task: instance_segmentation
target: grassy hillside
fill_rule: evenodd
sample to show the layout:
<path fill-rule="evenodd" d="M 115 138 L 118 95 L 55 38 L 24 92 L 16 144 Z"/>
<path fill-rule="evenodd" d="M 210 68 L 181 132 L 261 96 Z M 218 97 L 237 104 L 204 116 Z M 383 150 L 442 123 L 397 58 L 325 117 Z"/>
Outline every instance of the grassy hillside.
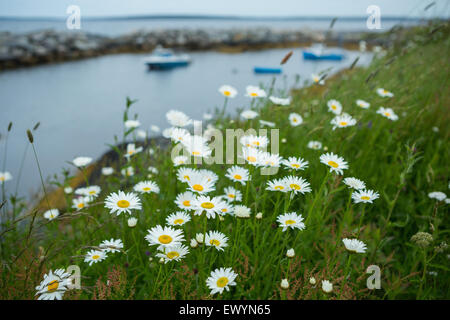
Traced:
<path fill-rule="evenodd" d="M 250 218 L 240 218 L 230 214 L 208 220 L 205 214 L 195 215 L 190 211 L 191 221 L 176 229 L 182 230 L 189 252 L 181 261 L 159 262 L 157 246 L 151 245 L 144 238 L 155 225 L 165 226 L 168 215 L 181 210 L 174 202 L 177 195 L 187 190 L 187 184 L 177 180 L 170 149 L 160 149 L 155 145 L 125 160 L 124 150 L 116 149 L 120 160 L 113 175 L 102 177 L 95 182 L 101 189 L 100 195 L 81 211 L 70 208 L 51 221 L 44 218 L 42 209 L 25 215 L 26 208 L 16 205 L 14 216 L 21 220 L 3 225 L 1 255 L 0 298 L 33 299 L 38 285 L 48 271 L 75 265 L 81 267 L 83 289 L 66 291 L 64 299 L 311 299 L 448 299 L 450 286 L 448 262 L 450 253 L 446 246 L 450 230 L 448 200 L 439 201 L 428 196 L 429 192 L 440 191 L 449 194 L 449 81 L 450 36 L 448 23 L 412 29 L 404 39 L 395 43 L 385 56 L 377 56 L 368 69 L 350 68 L 326 80 L 324 85 L 315 85 L 293 92 L 290 106 L 276 106 L 267 98 L 249 100 L 249 106 L 259 114 L 254 120 L 223 116 L 219 111 L 211 124 L 222 129 L 261 129 L 260 120 L 274 122 L 279 131 L 279 153 L 283 158 L 302 157 L 310 163 L 305 170 L 287 170 L 283 165 L 274 176 L 261 175 L 260 170 L 247 163 L 240 166 L 249 170 L 252 179 L 243 186 L 225 177 L 229 164 L 180 166 L 211 170 L 219 176 L 209 196 L 223 195 L 224 188 L 232 186 L 241 191 L 243 200 L 235 204 L 250 207 Z M 146 180 L 154 181 L 160 188 L 160 193 L 138 194 L 143 207 L 131 214 L 138 219 L 136 227 L 128 227 L 129 213 L 111 214 L 103 203 L 107 196 L 120 190 L 130 192 L 137 183 Z M 222 294 L 211 295 L 205 281 L 214 269 L 229 266 L 237 275 L 236 284 Z M 268 182 L 290 175 L 305 178 L 313 191 L 291 197 L 289 193 L 266 190 Z M 121 252 L 109 253 L 106 259 L 90 266 L 83 260 L 88 251 L 111 238 L 123 240 L 124 247 Z M 365 182 L 367 189 L 379 192 L 379 198 L 370 203 L 355 203 L 351 200 L 352 190 L 342 182 L 345 177 L 355 177 Z M 222 251 L 200 244 L 195 249 L 189 245 L 197 233 L 218 230 L 228 237 L 228 246 Z M 343 110 L 357 120 L 356 125 L 333 130 L 330 121 L 336 116 L 328 110 L 327 102 L 334 98 L 342 104 Z M 320 156 L 328 151 L 343 157 L 348 164 L 342 175 L 331 173 L 328 166 L 320 162 Z M 277 216 L 289 212 L 301 214 L 306 228 L 281 230 Z M 366 269 L 372 264 L 381 269 L 381 290 L 368 290 Z M 366 253 L 352 253 L 345 248 L 342 238 L 357 238 L 367 245 Z M 393 109 L 399 120 L 393 121 L 376 112 L 381 107 Z M 288 118 L 293 111 L 303 117 L 302 125 L 292 126 Z M 131 166 L 135 169 L 134 176 L 124 177 L 119 170 Z M 322 288 L 322 279 L 333 283 L 333 290 L 327 294 Z M 393 97 L 380 97 L 376 91 L 379 87 L 394 93 Z M 321 141 L 322 149 L 316 150 L 306 147 L 311 140 Z M 288 92 L 272 92 L 271 84 L 265 84 L 265 91 L 276 96 L 286 96 Z M 370 108 L 364 110 L 355 103 L 358 98 L 370 102 Z M 124 131 L 124 139 L 132 140 L 134 130 Z M 281 288 L 281 279 L 288 279 L 289 289 Z M 131 101 L 124 114 L 124 121 L 132 111 Z M 59 182 L 66 187 L 72 177 L 67 176 Z M 71 204 L 74 193 L 61 195 Z M 289 248 L 294 248 L 295 257 L 285 256 Z M 156 167 L 158 173 L 148 171 L 149 166 Z M 149 119 L 138 119 L 149 126 Z"/>

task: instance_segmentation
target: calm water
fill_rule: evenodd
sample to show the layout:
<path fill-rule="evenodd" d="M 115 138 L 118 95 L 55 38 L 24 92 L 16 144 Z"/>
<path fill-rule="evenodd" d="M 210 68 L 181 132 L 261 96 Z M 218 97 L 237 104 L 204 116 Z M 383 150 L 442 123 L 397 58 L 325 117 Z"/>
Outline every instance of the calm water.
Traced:
<path fill-rule="evenodd" d="M 35 143 L 45 177 L 59 172 L 63 166 L 70 167 L 65 163 L 80 155 L 98 157 L 107 150 L 106 143 L 113 143 L 114 134 L 122 134 L 121 120 L 126 95 L 139 100 L 130 110 L 138 114 L 144 130 L 156 124 L 163 129 L 168 127 L 164 114 L 171 108 L 182 110 L 195 119 L 201 119 L 204 113 L 222 105 L 223 99 L 217 90 L 221 84 L 231 84 L 239 90 L 238 97 L 230 101 L 228 110 L 231 114 L 236 108 L 250 105 L 248 100 L 243 94 L 247 85 L 270 84 L 273 75 L 255 75 L 252 70 L 253 66 L 277 66 L 282 58 L 291 49 L 276 49 L 236 54 L 226 54 L 215 52 L 192 53 L 192 63 L 189 67 L 168 71 L 148 71 L 142 62 L 144 55 L 138 54 L 111 55 L 85 60 L 0 72 L 0 89 L 1 105 L 0 128 L 3 135 L 10 120 L 15 124 L 9 140 L 7 170 L 17 177 L 21 158 L 27 141 L 25 131 L 40 120 L 41 126 L 35 134 Z M 283 69 L 283 74 L 276 76 L 276 88 L 283 89 L 294 85 L 296 73 L 309 80 L 311 74 L 332 67 L 333 73 L 344 67 L 348 67 L 357 56 L 362 55 L 357 65 L 367 65 L 371 59 L 371 54 L 362 54 L 358 52 L 347 52 L 347 59 L 341 62 L 304 62 L 301 56 L 301 49 L 296 48 L 292 57 Z M 29 149 L 21 182 L 22 195 L 39 188 L 39 175 Z M 10 190 L 15 189 L 16 179 L 6 183 Z M 4 140 L 0 144 L 1 161 L 3 160 Z"/>

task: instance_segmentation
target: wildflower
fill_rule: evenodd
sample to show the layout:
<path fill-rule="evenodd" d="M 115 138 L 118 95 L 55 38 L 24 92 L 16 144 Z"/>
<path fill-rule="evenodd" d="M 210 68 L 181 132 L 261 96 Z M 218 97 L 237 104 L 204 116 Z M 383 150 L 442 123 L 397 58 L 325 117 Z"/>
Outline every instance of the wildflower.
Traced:
<path fill-rule="evenodd" d="M 148 234 L 144 237 L 149 243 L 151 245 L 158 245 L 158 248 L 169 247 L 180 245 L 183 240 L 184 242 L 184 236 L 182 231 L 177 229 L 173 229 L 172 227 L 163 227 L 160 225 L 158 225 L 148 230 Z"/>
<path fill-rule="evenodd" d="M 205 234 L 205 245 L 209 246 L 213 246 L 219 251 L 224 251 L 224 248 L 228 246 L 227 241 L 228 243 L 228 237 L 222 233 L 217 231 L 211 231 Z"/>
<path fill-rule="evenodd" d="M 203 243 L 204 241 L 204 234 L 200 233 L 197 233 L 196 236 L 196 238 L 195 238 L 198 243 Z"/>
<path fill-rule="evenodd" d="M 287 106 L 288 105 L 291 103 L 291 99 L 289 98 L 279 98 L 281 97 L 270 96 L 269 98 L 271 102 L 277 105 Z"/>
<path fill-rule="evenodd" d="M 430 192 L 428 195 L 429 198 L 439 200 L 437 201 L 442 201 L 446 199 L 447 197 L 445 193 L 438 191 L 433 191 L 435 192 Z"/>
<path fill-rule="evenodd" d="M 192 210 L 193 208 L 192 203 L 195 199 L 195 195 L 191 192 L 189 191 L 187 191 L 183 193 L 178 195 L 175 201 L 175 202 L 180 209 L 188 210 Z"/>
<path fill-rule="evenodd" d="M 89 198 L 89 201 L 91 201 L 96 198 L 100 194 L 101 190 L 102 189 L 98 186 L 94 185 L 83 188 L 77 188 L 79 189 L 75 190 L 75 194 L 87 197 Z"/>
<path fill-rule="evenodd" d="M 287 187 L 287 192 L 291 191 L 295 194 L 300 193 L 304 194 L 305 193 L 311 192 L 310 184 L 304 179 L 300 177 L 292 176 L 287 176 L 283 178 L 285 186 Z"/>
<path fill-rule="evenodd" d="M 329 111 L 330 111 L 337 115 L 341 114 L 342 110 L 342 106 L 340 102 L 336 100 L 332 99 L 327 102 L 327 107 L 328 105 Z"/>
<path fill-rule="evenodd" d="M 356 124 L 356 120 L 349 115 L 345 113 L 341 114 L 343 115 L 338 115 L 334 118 L 332 119 L 330 123 L 333 125 L 333 130 L 335 130 L 337 128 L 343 128 L 351 126 L 353 126 Z"/>
<path fill-rule="evenodd" d="M 137 137 L 141 139 L 146 139 L 147 137 L 147 132 L 144 130 L 140 130 L 142 129 L 136 131 L 136 133 Z"/>
<path fill-rule="evenodd" d="M 243 117 L 245 119 L 250 120 L 256 118 L 259 114 L 256 112 L 252 110 L 246 110 L 241 113 L 241 117 Z"/>
<path fill-rule="evenodd" d="M 172 158 L 174 165 L 174 166 L 178 166 L 186 164 L 188 162 L 188 158 L 184 156 L 178 156 L 173 159 Z"/>
<path fill-rule="evenodd" d="M 109 253 L 119 252 L 123 249 L 124 245 L 121 239 L 115 239 L 111 238 L 110 240 L 105 240 L 98 246 L 101 248 L 102 248 L 104 252 Z"/>
<path fill-rule="evenodd" d="M 365 243 L 361 241 L 356 239 L 351 239 L 345 238 L 342 240 L 347 250 L 351 252 L 358 253 L 365 253 L 367 249 L 367 248 Z"/>
<path fill-rule="evenodd" d="M 237 95 L 237 91 L 234 87 L 227 85 L 223 85 L 219 88 L 219 92 L 223 94 L 225 97 L 229 98 L 233 98 Z"/>
<path fill-rule="evenodd" d="M 108 176 L 112 174 L 113 174 L 114 170 L 112 167 L 103 167 L 101 170 L 102 174 L 106 176 Z"/>
<path fill-rule="evenodd" d="M 187 115 L 180 111 L 175 110 L 171 110 L 166 113 L 166 117 L 169 123 L 174 127 L 184 127 L 189 125 L 193 122 L 192 121 Z"/>
<path fill-rule="evenodd" d="M 173 128 L 171 131 L 170 136 L 171 140 L 176 143 L 182 142 L 186 142 L 190 139 L 191 135 L 186 129 L 182 128 Z"/>
<path fill-rule="evenodd" d="M 276 124 L 273 122 L 263 120 L 259 120 L 259 122 L 261 126 L 262 127 L 266 126 L 274 128 Z"/>
<path fill-rule="evenodd" d="M 261 161 L 264 155 L 264 152 L 254 148 L 246 148 L 246 147 L 242 149 L 242 158 L 248 163 L 254 166 L 259 166 L 261 165 Z"/>
<path fill-rule="evenodd" d="M 365 189 L 366 187 L 364 182 L 356 178 L 352 177 L 348 177 L 343 180 L 344 184 L 345 184 L 349 187 L 354 189 L 357 190 Z"/>
<path fill-rule="evenodd" d="M 393 121 L 399 120 L 398 119 L 398 117 L 391 108 L 387 108 L 381 107 L 377 110 L 377 113 L 382 115 L 387 118 Z"/>
<path fill-rule="evenodd" d="M 183 211 L 179 211 L 175 213 L 173 213 L 166 218 L 166 222 L 168 225 L 175 226 L 181 226 L 190 221 L 192 219 L 191 218 L 188 214 Z"/>
<path fill-rule="evenodd" d="M 168 247 L 163 247 L 157 250 L 161 251 L 162 252 L 156 254 L 156 258 L 157 257 L 164 259 L 164 263 L 166 263 L 170 261 L 178 261 L 185 257 L 189 252 L 189 250 L 187 246 L 180 244 Z"/>
<path fill-rule="evenodd" d="M 253 98 L 257 98 L 266 97 L 266 92 L 262 89 L 256 86 L 247 86 L 246 89 L 246 96 Z"/>
<path fill-rule="evenodd" d="M 86 207 L 88 204 L 90 200 L 90 198 L 88 197 L 81 197 L 73 199 L 73 203 L 72 208 L 79 210 L 80 210 Z"/>
<path fill-rule="evenodd" d="M 96 263 L 103 260 L 107 258 L 107 255 L 105 251 L 101 250 L 90 250 L 85 256 L 84 262 L 87 262 L 90 266 L 94 263 Z"/>
<path fill-rule="evenodd" d="M 57 269 L 54 273 L 50 269 L 49 273 L 44 275 L 44 278 L 39 285 L 34 288 L 37 290 L 36 295 L 40 295 L 39 296 L 38 300 L 61 300 L 65 292 L 68 288 L 67 287 L 70 274 L 66 273 L 64 269 Z"/>
<path fill-rule="evenodd" d="M 215 190 L 214 181 L 199 172 L 195 172 L 190 178 L 187 182 L 189 187 L 189 190 L 196 193 L 201 194 L 205 194 Z"/>
<path fill-rule="evenodd" d="M 222 294 L 225 288 L 229 292 L 229 286 L 235 286 L 236 284 L 235 280 L 238 275 L 230 268 L 218 268 L 211 272 L 211 274 L 206 281 L 208 287 L 211 291 L 211 294 L 219 293 Z"/>
<path fill-rule="evenodd" d="M 348 165 L 344 158 L 338 156 L 333 153 L 325 153 L 327 154 L 322 154 L 320 157 L 320 161 L 324 164 L 328 165 L 330 168 L 330 172 L 334 171 L 335 172 L 340 175 L 342 175 L 344 169 L 348 169 Z"/>
<path fill-rule="evenodd" d="M 119 216 L 123 211 L 131 215 L 131 210 L 141 210 L 142 208 L 140 200 L 135 193 L 129 192 L 131 193 L 126 193 L 122 191 L 117 192 L 119 193 L 111 193 L 105 200 L 105 207 L 110 209 L 110 214 L 115 213 Z"/>
<path fill-rule="evenodd" d="M 160 192 L 160 188 L 159 187 L 155 182 L 151 181 L 142 181 L 135 185 L 133 189 L 134 189 L 134 191 L 141 193 L 154 193 L 158 194 Z"/>
<path fill-rule="evenodd" d="M 125 176 L 129 177 L 134 175 L 135 173 L 134 168 L 130 166 L 128 167 L 127 167 L 121 170 L 121 174 L 124 176 Z"/>
<path fill-rule="evenodd" d="M 50 221 L 59 216 L 59 210 L 57 209 L 49 209 L 51 210 L 47 210 L 43 215 L 46 219 L 50 220 Z"/>
<path fill-rule="evenodd" d="M 151 124 L 150 129 L 152 132 L 159 133 L 161 131 L 159 127 L 155 125 L 152 125 Z"/>
<path fill-rule="evenodd" d="M 127 150 L 125 156 L 128 159 L 130 159 L 130 157 L 140 152 L 142 152 L 143 148 L 144 147 L 138 147 L 137 149 L 134 143 L 131 143 L 127 145 Z"/>
<path fill-rule="evenodd" d="M 234 215 L 239 218 L 249 218 L 251 213 L 251 209 L 243 205 L 236 205 L 234 208 Z"/>
<path fill-rule="evenodd" d="M 424 248 L 428 247 L 433 241 L 433 239 L 432 235 L 426 232 L 419 232 L 417 233 L 411 237 L 411 241 L 418 245 L 419 247 Z"/>
<path fill-rule="evenodd" d="M 217 214 L 221 214 L 222 212 L 222 208 L 227 205 L 218 197 L 211 197 L 200 195 L 194 200 L 192 204 L 194 208 L 195 212 L 193 213 L 196 215 L 201 215 L 205 210 L 207 218 L 215 218 L 216 213 Z"/>
<path fill-rule="evenodd" d="M 258 161 L 260 166 L 273 167 L 279 167 L 281 163 L 283 160 L 281 156 L 278 155 L 280 154 L 273 154 L 266 152 L 261 152 L 259 156 L 259 160 Z"/>
<path fill-rule="evenodd" d="M 322 147 L 322 143 L 318 141 L 310 141 L 307 146 L 309 148 L 315 150 L 320 150 Z"/>
<path fill-rule="evenodd" d="M 226 200 L 230 202 L 240 202 L 242 199 L 242 192 L 232 187 L 228 187 L 224 189 Z"/>
<path fill-rule="evenodd" d="M 306 227 L 305 226 L 303 222 L 302 223 L 303 219 L 301 215 L 297 215 L 297 213 L 293 212 L 289 213 L 286 213 L 278 216 L 277 221 L 283 229 L 282 232 L 286 231 L 289 227 L 293 229 L 298 228 L 296 229 L 302 230 Z"/>
<path fill-rule="evenodd" d="M 196 239 L 191 239 L 190 244 L 190 245 L 192 248 L 196 248 L 198 245 L 198 243 Z"/>
<path fill-rule="evenodd" d="M 4 184 L 3 183 L 12 179 L 12 175 L 8 172 L 0 172 L 0 184 Z"/>
<path fill-rule="evenodd" d="M 378 88 L 376 91 L 379 96 L 384 97 L 393 97 L 394 95 L 393 93 L 386 90 L 382 88 Z"/>
<path fill-rule="evenodd" d="M 128 120 L 124 122 L 124 125 L 126 129 L 133 129 L 137 128 L 142 124 L 137 120 Z"/>
<path fill-rule="evenodd" d="M 192 177 L 198 173 L 196 169 L 194 169 L 186 167 L 180 167 L 177 171 L 177 179 L 182 182 L 186 182 L 190 181 Z"/>
<path fill-rule="evenodd" d="M 287 192 L 289 189 L 287 185 L 286 186 L 286 181 L 283 179 L 274 179 L 276 180 L 268 181 L 267 184 L 268 185 L 266 189 L 267 190 L 272 191 L 276 191 Z"/>
<path fill-rule="evenodd" d="M 218 180 L 219 179 L 217 173 L 216 175 L 213 171 L 205 169 L 201 169 L 197 172 L 208 180 L 208 182 L 216 183 Z"/>
<path fill-rule="evenodd" d="M 93 159 L 89 157 L 78 157 L 73 160 L 73 164 L 77 167 L 84 167 L 90 163 L 91 163 Z"/>
<path fill-rule="evenodd" d="M 264 148 L 268 145 L 269 141 L 267 137 L 267 136 L 246 135 L 241 137 L 240 142 L 243 146 L 251 148 Z"/>
<path fill-rule="evenodd" d="M 286 160 L 283 160 L 281 163 L 288 168 L 295 170 L 303 170 L 308 167 L 309 162 L 305 160 L 299 157 L 299 158 L 294 157 L 290 157 Z"/>
<path fill-rule="evenodd" d="M 255 218 L 259 220 L 262 219 L 263 215 L 262 212 L 260 212 L 256 214 Z"/>
<path fill-rule="evenodd" d="M 185 140 L 187 141 L 181 141 L 181 142 L 187 151 L 191 156 L 198 157 L 207 158 L 211 155 L 212 151 L 208 145 L 207 146 L 206 141 L 203 136 L 193 135 L 195 136 L 190 136 Z"/>
<path fill-rule="evenodd" d="M 282 289 L 288 289 L 289 287 L 289 283 L 287 279 L 282 279 L 281 283 L 280 285 Z"/>
<path fill-rule="evenodd" d="M 330 281 L 326 280 L 323 280 L 322 283 L 322 289 L 325 293 L 329 293 L 333 291 L 333 285 Z"/>
<path fill-rule="evenodd" d="M 149 171 L 154 174 L 158 174 L 159 173 L 158 169 L 152 166 L 150 166 L 148 167 L 148 171 Z"/>
<path fill-rule="evenodd" d="M 297 126 L 303 123 L 303 119 L 302 118 L 299 114 L 295 113 L 292 113 L 289 115 L 289 119 L 291 126 Z"/>
<path fill-rule="evenodd" d="M 65 187 L 64 190 L 65 193 L 67 194 L 71 194 L 73 191 L 73 187 L 72 189 L 69 185 L 69 187 Z"/>
<path fill-rule="evenodd" d="M 363 100 L 360 99 L 356 100 L 357 107 L 358 106 L 364 109 L 368 109 L 370 107 L 370 103 L 369 103 Z"/>
<path fill-rule="evenodd" d="M 286 255 L 288 258 L 293 258 L 295 255 L 295 251 L 292 247 L 291 249 L 287 250 Z"/>
<path fill-rule="evenodd" d="M 135 227 L 137 223 L 138 219 L 133 217 L 132 217 L 128 219 L 127 222 L 128 226 L 131 228 Z"/>
<path fill-rule="evenodd" d="M 373 203 L 373 200 L 379 198 L 379 193 L 372 190 L 367 190 L 363 189 L 365 190 L 359 190 L 352 193 L 352 198 L 354 201 L 354 203 L 361 203 L 359 202 L 368 203 Z"/>
<path fill-rule="evenodd" d="M 321 76 L 320 78 L 319 75 L 315 74 L 311 74 L 311 77 L 313 81 L 315 84 L 324 85 L 324 80 L 320 80 Z"/>
<path fill-rule="evenodd" d="M 248 169 L 243 168 L 236 165 L 232 167 L 227 169 L 227 173 L 225 176 L 231 180 L 235 182 L 240 182 L 244 186 L 246 182 L 250 180 L 250 178 Z"/>
<path fill-rule="evenodd" d="M 311 285 L 315 285 L 316 283 L 316 279 L 314 277 L 310 277 L 309 282 Z"/>

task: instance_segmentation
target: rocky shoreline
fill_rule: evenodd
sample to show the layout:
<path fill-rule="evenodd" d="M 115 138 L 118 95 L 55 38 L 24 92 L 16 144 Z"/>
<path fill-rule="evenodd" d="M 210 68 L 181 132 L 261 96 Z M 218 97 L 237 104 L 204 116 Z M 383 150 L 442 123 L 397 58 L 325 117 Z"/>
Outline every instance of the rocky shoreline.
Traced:
<path fill-rule="evenodd" d="M 22 67 L 55 62 L 67 61 L 117 53 L 139 53 L 150 52 L 158 45 L 166 47 L 190 51 L 199 50 L 217 50 L 229 52 L 238 52 L 246 50 L 295 46 L 306 46 L 314 42 L 325 40 L 328 45 L 338 45 L 348 48 L 357 48 L 360 40 L 365 40 L 369 46 L 376 45 L 384 45 L 390 40 L 387 35 L 359 32 L 333 32 L 278 30 L 273 30 L 269 28 L 255 28 L 251 29 L 199 30 L 174 29 L 168 30 L 139 31 L 116 37 L 111 37 L 81 32 L 44 30 L 23 34 L 0 32 L 0 70 Z"/>

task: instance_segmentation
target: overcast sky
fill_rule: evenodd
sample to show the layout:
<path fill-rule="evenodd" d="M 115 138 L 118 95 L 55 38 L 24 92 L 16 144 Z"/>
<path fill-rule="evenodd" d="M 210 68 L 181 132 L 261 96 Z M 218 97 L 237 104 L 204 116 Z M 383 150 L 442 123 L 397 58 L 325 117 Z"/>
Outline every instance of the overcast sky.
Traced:
<path fill-rule="evenodd" d="M 307 1 L 301 0 L 0 0 L 0 16 L 43 17 L 66 17 L 66 9 L 70 4 L 80 5 L 82 16 L 110 16 L 133 15 L 166 14 L 176 14 L 229 15 L 256 16 L 366 16 L 366 10 L 369 5 L 379 5 L 382 15 L 391 16 L 425 17 L 436 16 L 449 18 L 450 0 L 328 0 L 311 0 Z M 432 2 L 437 3 L 425 13 L 423 9 Z"/>

